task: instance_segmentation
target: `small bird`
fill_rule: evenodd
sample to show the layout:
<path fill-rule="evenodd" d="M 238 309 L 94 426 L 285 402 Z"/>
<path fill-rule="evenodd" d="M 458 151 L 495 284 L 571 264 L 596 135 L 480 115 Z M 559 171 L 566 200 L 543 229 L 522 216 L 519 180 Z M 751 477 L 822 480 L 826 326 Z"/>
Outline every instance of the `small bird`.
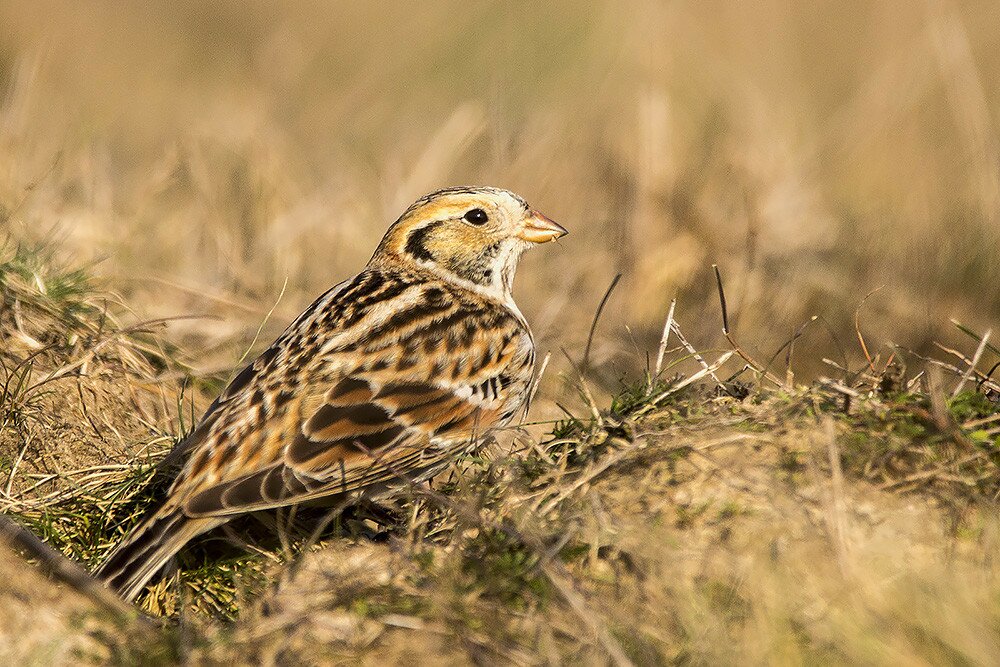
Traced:
<path fill-rule="evenodd" d="M 134 600 L 146 585 L 189 540 L 244 513 L 314 501 L 386 496 L 396 489 L 431 478 L 525 408 L 534 371 L 535 355 L 532 333 L 512 297 L 514 274 L 522 253 L 531 246 L 560 238 L 568 232 L 509 191 L 490 187 L 453 187 L 426 195 L 410 206 L 386 233 L 364 270 L 323 294 L 227 386 L 168 459 L 184 461 L 163 502 L 118 544 L 95 574 L 126 600 Z"/>

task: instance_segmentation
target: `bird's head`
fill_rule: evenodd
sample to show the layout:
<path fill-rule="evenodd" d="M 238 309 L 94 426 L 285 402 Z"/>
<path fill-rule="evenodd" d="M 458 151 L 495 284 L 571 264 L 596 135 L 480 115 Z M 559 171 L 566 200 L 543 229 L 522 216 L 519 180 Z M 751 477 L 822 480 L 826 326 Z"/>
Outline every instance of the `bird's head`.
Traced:
<path fill-rule="evenodd" d="M 517 263 L 523 252 L 534 245 L 558 239 L 567 233 L 565 229 L 543 215 L 531 209 L 522 198 L 506 190 L 489 187 L 456 187 L 438 191 L 423 197 L 410 206 L 389 229 L 372 258 L 372 263 L 399 261 L 416 264 L 469 281 L 505 296 L 510 294 Z"/>

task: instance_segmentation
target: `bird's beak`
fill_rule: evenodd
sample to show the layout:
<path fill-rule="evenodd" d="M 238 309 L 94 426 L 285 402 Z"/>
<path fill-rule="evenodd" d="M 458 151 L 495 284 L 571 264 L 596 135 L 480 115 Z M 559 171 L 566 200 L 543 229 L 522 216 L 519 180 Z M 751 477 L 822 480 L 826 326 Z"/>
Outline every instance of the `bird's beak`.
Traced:
<path fill-rule="evenodd" d="M 555 240 L 567 234 L 567 230 L 547 217 L 542 214 L 532 210 L 525 219 L 524 227 L 518 235 L 523 240 L 533 243 L 543 243 Z"/>

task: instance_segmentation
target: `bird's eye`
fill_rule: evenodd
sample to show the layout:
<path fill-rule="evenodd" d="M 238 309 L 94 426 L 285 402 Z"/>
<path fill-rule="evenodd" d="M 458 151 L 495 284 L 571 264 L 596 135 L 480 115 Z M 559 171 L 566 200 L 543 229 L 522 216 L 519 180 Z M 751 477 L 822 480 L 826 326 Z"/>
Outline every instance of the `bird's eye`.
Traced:
<path fill-rule="evenodd" d="M 469 223 L 477 226 L 485 224 L 488 220 L 486 212 L 479 208 L 475 208 L 466 212 L 463 217 L 464 220 Z"/>

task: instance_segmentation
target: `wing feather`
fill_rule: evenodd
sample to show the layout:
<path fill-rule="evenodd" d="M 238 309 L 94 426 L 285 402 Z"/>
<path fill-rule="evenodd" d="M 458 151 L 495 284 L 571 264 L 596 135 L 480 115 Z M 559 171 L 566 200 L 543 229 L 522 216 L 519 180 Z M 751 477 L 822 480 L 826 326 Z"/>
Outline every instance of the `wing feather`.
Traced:
<path fill-rule="evenodd" d="M 398 478 L 400 472 L 423 471 L 448 460 L 456 448 L 465 446 L 472 434 L 482 408 L 452 391 L 411 381 L 397 385 L 384 385 L 377 390 L 356 378 L 347 378 L 326 393 L 327 400 L 315 410 L 285 449 L 283 459 L 239 479 L 214 485 L 195 494 L 185 502 L 185 511 L 192 516 L 218 516 L 290 504 L 316 497 L 349 492 Z M 346 396 L 358 402 L 347 405 Z"/>

